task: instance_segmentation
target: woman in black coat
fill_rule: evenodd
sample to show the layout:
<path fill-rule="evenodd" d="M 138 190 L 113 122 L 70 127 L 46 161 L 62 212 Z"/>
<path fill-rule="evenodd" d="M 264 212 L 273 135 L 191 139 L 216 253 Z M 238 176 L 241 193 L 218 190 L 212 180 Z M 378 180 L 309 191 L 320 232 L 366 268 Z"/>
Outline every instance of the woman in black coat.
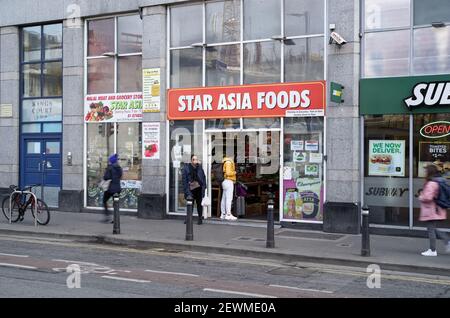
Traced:
<path fill-rule="evenodd" d="M 118 162 L 118 156 L 119 155 L 115 154 L 109 157 L 109 162 L 108 166 L 105 171 L 103 179 L 106 180 L 111 180 L 108 190 L 104 192 L 103 200 L 104 210 L 105 222 L 111 222 L 110 218 L 110 214 L 107 206 L 107 202 L 114 194 L 118 194 L 121 192 L 121 188 L 120 181 L 123 173 L 121 168 Z"/>
<path fill-rule="evenodd" d="M 202 200 L 205 195 L 206 185 L 206 179 L 205 174 L 200 164 L 196 155 L 191 155 L 191 164 L 185 164 L 183 172 L 183 186 L 184 190 L 185 198 L 192 197 L 197 206 L 198 218 L 198 224 L 202 224 L 203 208 L 201 204 Z"/>

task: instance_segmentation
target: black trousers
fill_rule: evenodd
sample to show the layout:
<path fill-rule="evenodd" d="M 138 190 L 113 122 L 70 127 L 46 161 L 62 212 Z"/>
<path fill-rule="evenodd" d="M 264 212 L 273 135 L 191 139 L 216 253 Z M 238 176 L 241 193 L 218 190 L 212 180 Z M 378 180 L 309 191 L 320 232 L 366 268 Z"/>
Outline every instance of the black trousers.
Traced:
<path fill-rule="evenodd" d="M 203 208 L 201 204 L 203 198 L 202 197 L 202 188 L 200 187 L 191 191 L 194 199 L 194 201 L 196 204 L 197 212 L 200 219 L 202 219 L 203 213 Z"/>
<path fill-rule="evenodd" d="M 107 217 L 110 214 L 108 210 L 107 203 L 107 201 L 115 194 L 108 191 L 106 191 L 105 193 L 104 191 L 103 202 L 104 209 L 104 213 Z"/>

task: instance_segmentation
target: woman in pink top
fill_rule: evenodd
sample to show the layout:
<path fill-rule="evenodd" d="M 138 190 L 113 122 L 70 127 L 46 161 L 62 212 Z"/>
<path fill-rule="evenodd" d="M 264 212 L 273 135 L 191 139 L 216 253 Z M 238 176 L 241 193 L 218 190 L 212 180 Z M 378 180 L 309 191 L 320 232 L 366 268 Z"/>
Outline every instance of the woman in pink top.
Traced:
<path fill-rule="evenodd" d="M 419 195 L 419 199 L 421 207 L 419 220 L 424 221 L 427 225 L 430 242 L 430 249 L 421 253 L 424 256 L 437 256 L 436 245 L 436 235 L 437 235 L 446 242 L 446 248 L 447 252 L 450 252 L 449 238 L 446 232 L 442 232 L 437 230 L 438 225 L 447 218 L 445 209 L 438 206 L 435 201 L 439 193 L 439 184 L 433 179 L 440 177 L 439 171 L 435 165 L 429 165 L 425 168 L 426 174 L 426 178 L 423 190 Z"/>

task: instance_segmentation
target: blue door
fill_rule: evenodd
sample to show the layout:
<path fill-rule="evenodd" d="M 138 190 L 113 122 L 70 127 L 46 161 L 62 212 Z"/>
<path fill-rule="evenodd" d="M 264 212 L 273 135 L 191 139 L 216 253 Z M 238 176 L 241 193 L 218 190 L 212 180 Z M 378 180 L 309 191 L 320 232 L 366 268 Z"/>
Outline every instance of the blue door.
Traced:
<path fill-rule="evenodd" d="M 59 190 L 61 189 L 62 173 L 61 139 L 52 137 L 45 138 L 39 137 L 24 137 L 23 140 L 21 174 L 21 187 L 34 184 L 38 184 L 42 186 L 36 188 L 36 194 L 44 200 L 50 207 L 58 207 L 58 200 Z"/>

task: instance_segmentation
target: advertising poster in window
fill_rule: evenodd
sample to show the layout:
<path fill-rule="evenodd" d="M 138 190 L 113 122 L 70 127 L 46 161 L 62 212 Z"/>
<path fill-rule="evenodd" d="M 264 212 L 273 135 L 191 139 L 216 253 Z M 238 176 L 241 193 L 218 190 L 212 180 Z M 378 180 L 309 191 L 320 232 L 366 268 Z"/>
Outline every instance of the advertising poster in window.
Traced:
<path fill-rule="evenodd" d="M 160 122 L 156 123 L 143 123 L 142 126 L 143 131 L 142 134 L 143 156 L 143 159 L 157 160 L 160 159 Z"/>
<path fill-rule="evenodd" d="M 425 167 L 430 164 L 435 164 L 441 172 L 448 173 L 450 172 L 450 142 L 419 142 L 419 154 L 418 175 L 421 179 L 425 177 Z"/>
<path fill-rule="evenodd" d="M 322 195 L 322 183 L 321 178 L 298 178 L 295 180 L 284 180 L 284 195 L 283 218 L 293 220 L 304 220 L 321 221 L 323 220 L 321 199 Z"/>
<path fill-rule="evenodd" d="M 405 140 L 369 140 L 369 168 L 368 174 L 371 176 L 397 176 L 401 177 L 405 176 Z"/>
<path fill-rule="evenodd" d="M 23 100 L 22 113 L 22 120 L 25 122 L 37 122 L 62 121 L 62 100 L 58 98 L 59 99 L 43 99 Z"/>
<path fill-rule="evenodd" d="M 85 122 L 135 122 L 142 121 L 143 116 L 142 109 L 142 93 L 138 92 L 132 93 L 103 94 L 87 95 L 85 98 Z"/>
<path fill-rule="evenodd" d="M 152 68 L 148 69 L 143 69 L 143 112 L 160 112 L 160 84 L 161 80 L 160 75 L 160 68 Z"/>

